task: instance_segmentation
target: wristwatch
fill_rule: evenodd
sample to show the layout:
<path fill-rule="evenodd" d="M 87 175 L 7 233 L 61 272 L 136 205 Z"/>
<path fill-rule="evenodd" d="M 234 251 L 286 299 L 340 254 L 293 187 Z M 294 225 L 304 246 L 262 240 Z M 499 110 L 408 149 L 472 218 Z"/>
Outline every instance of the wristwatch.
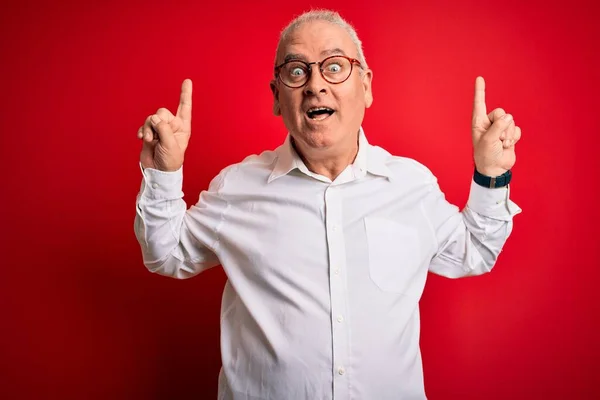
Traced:
<path fill-rule="evenodd" d="M 512 176 L 511 170 L 506 171 L 505 173 L 499 176 L 495 177 L 490 177 L 482 174 L 478 172 L 476 168 L 474 170 L 474 175 L 473 180 L 479 185 L 488 188 L 499 188 L 507 186 L 511 180 Z"/>

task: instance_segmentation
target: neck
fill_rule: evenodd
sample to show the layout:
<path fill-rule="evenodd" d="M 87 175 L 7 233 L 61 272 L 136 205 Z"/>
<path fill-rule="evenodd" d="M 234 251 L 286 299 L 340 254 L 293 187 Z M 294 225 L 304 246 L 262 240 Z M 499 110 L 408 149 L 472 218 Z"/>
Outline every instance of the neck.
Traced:
<path fill-rule="evenodd" d="M 355 139 L 339 145 L 326 148 L 315 148 L 308 146 L 300 141 L 296 141 L 291 137 L 291 143 L 294 148 L 308 169 L 312 172 L 327 177 L 332 181 L 336 179 L 347 166 L 353 163 L 358 153 L 358 133 Z"/>

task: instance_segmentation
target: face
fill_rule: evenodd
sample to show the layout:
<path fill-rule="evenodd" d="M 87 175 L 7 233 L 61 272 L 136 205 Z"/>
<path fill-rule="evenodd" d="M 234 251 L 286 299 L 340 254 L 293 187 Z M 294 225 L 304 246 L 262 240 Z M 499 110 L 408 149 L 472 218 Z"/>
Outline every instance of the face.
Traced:
<path fill-rule="evenodd" d="M 355 64 L 349 78 L 341 84 L 330 84 L 321 75 L 316 65 L 313 64 L 309 80 L 305 86 L 298 88 L 289 88 L 278 80 L 274 80 L 270 85 L 274 95 L 274 113 L 281 116 L 287 129 L 294 139 L 312 148 L 326 148 L 355 141 L 366 110 L 372 103 L 371 81 L 373 73 L 369 70 L 363 70 Z M 277 65 L 282 64 L 288 56 L 308 62 L 321 61 L 330 55 L 343 55 L 357 59 L 357 49 L 349 35 L 342 27 L 323 21 L 316 21 L 303 24 L 291 33 L 285 42 L 281 44 L 277 57 Z M 334 113 L 312 113 L 315 107 L 325 107 Z"/>

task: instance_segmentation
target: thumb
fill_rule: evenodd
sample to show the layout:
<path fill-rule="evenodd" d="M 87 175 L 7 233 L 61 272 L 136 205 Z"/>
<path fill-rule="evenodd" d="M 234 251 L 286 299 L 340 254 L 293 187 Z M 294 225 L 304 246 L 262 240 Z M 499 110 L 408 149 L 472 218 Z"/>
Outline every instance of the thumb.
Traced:
<path fill-rule="evenodd" d="M 490 120 L 492 123 L 499 119 L 506 114 L 505 110 L 501 108 L 497 108 L 488 114 L 489 121 Z"/>
<path fill-rule="evenodd" d="M 492 125 L 486 134 L 494 138 L 500 138 L 501 134 L 508 128 L 513 120 L 512 114 L 504 114 L 493 121 Z"/>
<path fill-rule="evenodd" d="M 162 145 L 166 148 L 172 148 L 176 145 L 176 141 L 171 127 L 168 122 L 163 120 L 155 114 L 151 118 L 150 120 L 153 130 L 158 133 L 159 140 Z"/>

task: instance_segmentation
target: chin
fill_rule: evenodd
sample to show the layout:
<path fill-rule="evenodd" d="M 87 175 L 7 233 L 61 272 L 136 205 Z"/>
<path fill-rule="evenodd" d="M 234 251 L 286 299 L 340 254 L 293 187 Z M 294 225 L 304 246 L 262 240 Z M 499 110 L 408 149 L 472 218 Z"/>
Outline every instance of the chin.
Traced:
<path fill-rule="evenodd" d="M 295 135 L 293 135 L 297 141 L 300 140 L 310 147 L 317 148 L 327 148 L 332 146 L 339 142 L 341 139 L 337 134 L 337 132 L 331 129 L 325 129 L 322 128 L 318 129 L 305 130 Z"/>

